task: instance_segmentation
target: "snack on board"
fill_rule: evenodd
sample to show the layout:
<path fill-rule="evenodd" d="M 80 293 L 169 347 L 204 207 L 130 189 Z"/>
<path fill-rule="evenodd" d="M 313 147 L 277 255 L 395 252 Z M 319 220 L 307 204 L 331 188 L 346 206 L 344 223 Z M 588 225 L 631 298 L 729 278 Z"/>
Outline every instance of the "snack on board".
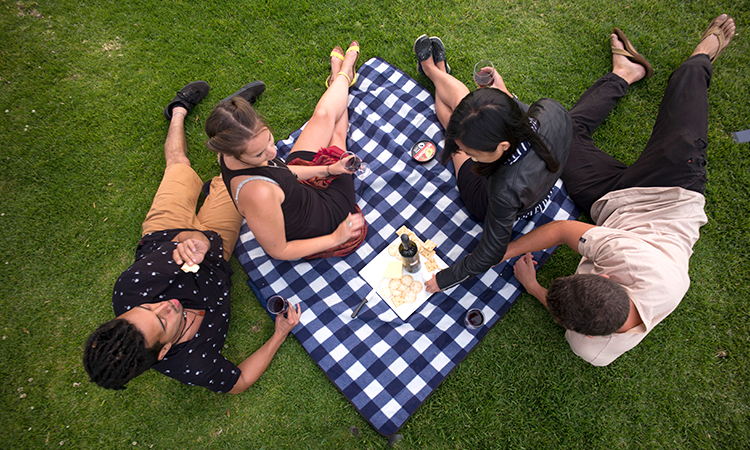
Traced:
<path fill-rule="evenodd" d="M 417 298 L 417 293 L 421 292 L 423 286 L 421 282 L 413 280 L 413 277 L 409 275 L 404 275 L 403 277 L 390 280 L 387 287 L 382 287 L 379 292 L 385 299 L 390 299 L 396 308 L 406 303 L 414 303 Z"/>
<path fill-rule="evenodd" d="M 388 263 L 384 272 L 384 278 L 392 278 L 390 279 L 399 278 L 402 276 L 403 269 L 403 265 L 398 261 L 392 261 Z"/>

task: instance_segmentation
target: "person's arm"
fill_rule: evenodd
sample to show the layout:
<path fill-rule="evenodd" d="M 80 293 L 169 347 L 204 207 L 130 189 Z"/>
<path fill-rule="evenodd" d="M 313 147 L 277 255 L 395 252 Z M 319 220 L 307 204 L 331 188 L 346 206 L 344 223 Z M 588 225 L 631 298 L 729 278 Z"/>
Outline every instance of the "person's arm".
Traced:
<path fill-rule="evenodd" d="M 426 284 L 427 292 L 438 292 L 452 287 L 474 276 L 484 273 L 493 266 L 501 262 L 511 236 L 513 224 L 516 218 L 518 209 L 515 205 L 509 204 L 507 198 L 495 195 L 490 198 L 487 214 L 484 221 L 484 228 L 478 244 L 469 255 L 434 275 Z"/>
<path fill-rule="evenodd" d="M 252 186 L 248 185 L 241 191 L 238 206 L 240 212 L 246 220 L 248 227 L 253 233 L 257 241 L 268 255 L 275 259 L 282 260 L 294 260 L 332 248 L 342 244 L 363 231 L 364 219 L 361 214 L 351 214 L 330 234 L 314 238 L 286 241 L 284 217 L 281 207 L 283 200 L 283 193 L 279 187 L 260 180 L 250 182 Z"/>
<path fill-rule="evenodd" d="M 278 350 L 290 331 L 298 324 L 301 313 L 301 306 L 297 304 L 288 309 L 286 319 L 281 313 L 276 317 L 274 334 L 266 343 L 238 365 L 241 372 L 240 377 L 233 388 L 228 392 L 232 394 L 238 394 L 243 392 L 256 382 L 265 371 Z"/>
<path fill-rule="evenodd" d="M 514 264 L 514 275 L 524 287 L 528 293 L 532 295 L 540 301 L 546 308 L 547 306 L 546 296 L 547 290 L 538 283 L 534 266 L 538 264 L 533 259 L 531 253 L 526 253 Z"/>
<path fill-rule="evenodd" d="M 330 165 L 312 166 L 292 165 L 287 167 L 297 176 L 297 180 L 304 181 L 316 177 L 325 178 L 348 173 L 349 174 L 353 173 L 345 169 L 340 161 Z"/>
<path fill-rule="evenodd" d="M 578 244 L 580 239 L 584 233 L 596 226 L 575 220 L 562 220 L 551 222 L 536 228 L 524 235 L 509 243 L 502 261 L 504 261 L 528 252 L 533 252 L 553 247 L 561 244 L 565 244 L 578 253 Z"/>

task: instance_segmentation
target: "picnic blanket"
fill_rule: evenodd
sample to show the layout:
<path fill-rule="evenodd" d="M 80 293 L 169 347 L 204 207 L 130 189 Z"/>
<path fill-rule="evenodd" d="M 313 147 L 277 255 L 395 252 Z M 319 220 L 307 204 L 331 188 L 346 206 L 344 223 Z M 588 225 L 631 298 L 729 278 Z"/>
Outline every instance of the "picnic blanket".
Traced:
<path fill-rule="evenodd" d="M 302 305 L 302 316 L 293 333 L 319 367 L 376 430 L 387 437 L 394 434 L 509 309 L 522 290 L 512 271 L 512 262 L 500 264 L 484 274 L 431 297 L 404 322 L 377 294 L 366 304 L 355 319 L 350 318 L 352 311 L 373 288 L 360 277 L 359 271 L 396 238 L 395 231 L 404 224 L 423 240 L 429 239 L 437 244 L 436 252 L 448 265 L 464 257 L 478 244 L 483 228 L 465 209 L 458 193 L 452 165 L 443 166 L 436 160 L 422 166 L 410 158 L 408 151 L 418 140 L 431 139 L 442 150 L 444 142 L 443 130 L 437 119 L 430 92 L 400 70 L 379 58 L 372 58 L 359 69 L 360 79 L 350 91 L 348 108 L 350 119 L 348 147 L 370 165 L 373 173 L 363 180 L 355 179 L 358 201 L 369 225 L 365 242 L 353 253 L 345 257 L 313 260 L 280 261 L 269 258 L 244 223 L 235 253 L 250 278 L 249 284 L 264 307 L 268 297 L 277 294 Z M 552 200 L 545 210 L 514 225 L 513 238 L 551 220 L 575 219 L 580 214 L 559 180 L 552 193 Z M 477 330 L 468 330 L 463 323 L 465 312 L 471 308 L 481 308 L 486 322 Z M 279 155 L 286 156 L 302 129 L 277 144 Z M 553 248 L 534 255 L 540 266 L 552 255 Z"/>

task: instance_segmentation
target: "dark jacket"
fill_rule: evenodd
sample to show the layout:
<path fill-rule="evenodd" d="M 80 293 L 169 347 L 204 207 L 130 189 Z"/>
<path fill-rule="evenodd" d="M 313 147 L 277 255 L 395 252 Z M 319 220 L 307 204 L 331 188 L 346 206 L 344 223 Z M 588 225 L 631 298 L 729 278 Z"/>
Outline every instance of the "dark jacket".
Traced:
<path fill-rule="evenodd" d="M 561 174 L 567 160 L 573 136 L 572 120 L 567 110 L 554 99 L 541 99 L 529 106 L 528 115 L 539 121 L 538 133 L 559 164 L 559 170 L 554 173 L 548 171 L 544 162 L 532 149 L 522 159 L 511 165 L 503 165 L 488 178 L 488 207 L 480 242 L 471 254 L 436 274 L 436 281 L 441 290 L 462 282 L 471 277 L 485 272 L 495 265 L 501 262 L 510 239 L 514 221 L 528 212 L 544 200 Z"/>

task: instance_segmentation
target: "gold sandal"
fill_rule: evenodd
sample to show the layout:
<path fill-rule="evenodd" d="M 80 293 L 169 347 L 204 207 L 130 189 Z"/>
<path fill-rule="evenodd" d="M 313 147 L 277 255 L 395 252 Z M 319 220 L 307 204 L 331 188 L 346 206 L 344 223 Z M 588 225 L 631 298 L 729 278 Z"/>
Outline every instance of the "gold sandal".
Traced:
<path fill-rule="evenodd" d="M 356 62 L 355 60 L 354 73 L 354 77 L 353 79 L 346 73 L 342 71 L 337 73 L 336 76 L 341 75 L 345 76 L 349 83 L 349 87 L 351 87 L 357 82 L 358 78 L 358 73 L 356 70 Z M 359 54 L 360 50 L 358 43 L 355 44 L 356 41 L 353 41 L 348 48 L 345 53 L 347 54 L 353 51 Z M 343 61 L 344 57 L 340 53 L 332 51 L 330 56 L 339 58 Z M 326 87 L 330 87 L 330 85 L 334 80 L 329 76 L 326 80 Z M 357 60 L 359 56 L 358 54 Z"/>
<path fill-rule="evenodd" d="M 343 53 L 342 54 L 343 50 L 340 47 L 336 46 L 331 52 L 329 56 L 334 57 L 339 59 L 343 62 L 345 57 Z M 326 78 L 326 79 L 324 83 L 326 87 L 330 87 L 330 85 L 335 77 L 336 76 L 330 75 Z"/>

